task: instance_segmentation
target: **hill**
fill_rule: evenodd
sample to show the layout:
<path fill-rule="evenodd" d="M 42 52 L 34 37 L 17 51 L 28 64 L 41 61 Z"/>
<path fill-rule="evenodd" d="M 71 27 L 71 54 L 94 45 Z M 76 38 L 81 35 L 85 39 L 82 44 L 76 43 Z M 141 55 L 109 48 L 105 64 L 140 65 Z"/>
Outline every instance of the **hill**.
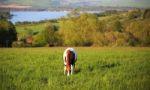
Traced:
<path fill-rule="evenodd" d="M 0 3 L 3 4 L 13 4 L 24 5 L 28 5 L 33 7 L 44 8 L 59 7 L 67 7 L 65 6 L 72 7 L 87 7 L 92 6 L 90 7 L 97 6 L 107 6 L 122 7 L 141 7 L 139 8 L 143 7 L 146 8 L 144 7 L 149 7 L 150 3 L 150 1 L 148 0 L 131 0 L 133 1 L 129 0 L 114 0 L 116 1 L 112 0 L 114 1 L 110 0 L 81 0 L 83 1 L 79 0 L 1 0 Z"/>

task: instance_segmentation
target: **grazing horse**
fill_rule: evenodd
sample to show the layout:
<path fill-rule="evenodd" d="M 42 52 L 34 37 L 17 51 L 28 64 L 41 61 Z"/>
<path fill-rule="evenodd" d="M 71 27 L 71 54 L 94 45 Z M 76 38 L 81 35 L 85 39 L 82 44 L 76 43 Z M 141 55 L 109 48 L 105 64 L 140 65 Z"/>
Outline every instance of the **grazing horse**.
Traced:
<path fill-rule="evenodd" d="M 64 52 L 63 56 L 64 62 L 64 73 L 65 75 L 67 72 L 68 77 L 69 75 L 74 73 L 75 63 L 77 59 L 77 54 L 74 48 L 67 48 Z"/>

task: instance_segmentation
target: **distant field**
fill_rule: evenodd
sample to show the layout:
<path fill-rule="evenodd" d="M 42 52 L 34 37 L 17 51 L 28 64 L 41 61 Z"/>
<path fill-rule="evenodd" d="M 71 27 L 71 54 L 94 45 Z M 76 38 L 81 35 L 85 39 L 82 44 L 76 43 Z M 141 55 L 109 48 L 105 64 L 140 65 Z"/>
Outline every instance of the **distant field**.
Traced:
<path fill-rule="evenodd" d="M 29 35 L 30 35 L 34 33 L 38 33 L 43 31 L 47 23 L 40 23 L 36 24 L 26 24 L 16 25 L 16 30 L 18 34 L 18 37 L 21 38 L 25 38 Z"/>
<path fill-rule="evenodd" d="M 78 60 L 76 64 L 76 72 L 73 76 L 68 77 L 63 74 L 63 64 L 62 55 L 65 48 L 58 47 L 56 48 L 8 48 L 10 49 L 4 48 L 0 48 L 0 90 L 150 90 L 150 48 L 128 48 L 130 47 L 122 48 L 105 48 L 89 47 L 83 48 L 85 47 L 79 47 L 75 48 L 78 54 Z"/>
<path fill-rule="evenodd" d="M 39 32 L 43 30 L 44 30 L 44 28 L 46 24 L 47 23 L 40 23 L 38 24 L 28 24 L 16 25 L 16 29 L 18 33 L 20 33 L 24 31 L 30 30 L 34 31 Z"/>
<path fill-rule="evenodd" d="M 16 29 L 18 36 L 18 37 L 23 38 L 24 38 L 32 33 L 33 34 L 34 33 L 38 33 L 43 31 L 44 30 L 45 30 L 46 25 L 50 23 L 50 22 L 47 21 L 47 22 L 38 23 L 34 24 L 22 24 L 16 25 Z M 57 23 L 52 23 L 57 26 L 59 24 Z"/>

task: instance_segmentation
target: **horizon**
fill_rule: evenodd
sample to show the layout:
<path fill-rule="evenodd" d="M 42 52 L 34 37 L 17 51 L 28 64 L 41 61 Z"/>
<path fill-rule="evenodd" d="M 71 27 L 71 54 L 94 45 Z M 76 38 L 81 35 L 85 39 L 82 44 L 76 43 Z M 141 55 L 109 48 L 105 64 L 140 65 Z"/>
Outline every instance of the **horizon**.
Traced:
<path fill-rule="evenodd" d="M 97 6 L 105 6 L 108 7 L 106 6 L 110 7 L 108 6 L 119 7 L 130 7 L 145 8 L 150 8 L 150 1 L 148 0 L 125 0 L 127 1 L 121 0 L 76 0 L 72 1 L 68 0 L 38 0 L 39 3 L 37 3 L 37 0 L 25 0 L 27 1 L 21 0 L 1 0 L 0 3 L 2 5 L 10 4 L 23 5 L 28 5 L 34 7 L 44 8 L 57 7 L 65 6 L 80 7 L 84 7 L 89 6 L 87 7 L 92 6 L 90 7 Z"/>

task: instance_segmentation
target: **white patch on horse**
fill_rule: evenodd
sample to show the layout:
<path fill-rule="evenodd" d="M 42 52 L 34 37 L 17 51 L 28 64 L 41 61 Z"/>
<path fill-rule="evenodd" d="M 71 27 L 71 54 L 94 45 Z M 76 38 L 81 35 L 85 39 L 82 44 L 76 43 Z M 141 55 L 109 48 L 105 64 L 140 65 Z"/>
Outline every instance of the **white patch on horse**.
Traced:
<path fill-rule="evenodd" d="M 64 51 L 63 55 L 64 65 L 64 74 L 68 73 L 67 74 L 68 77 L 71 73 L 71 75 L 74 73 L 75 63 L 77 59 L 77 54 L 74 48 L 68 48 Z M 71 72 L 67 70 L 67 66 L 66 68 L 67 62 L 67 52 L 68 50 L 72 52 L 73 52 L 74 56 L 74 59 L 72 60 L 75 60 L 73 66 L 71 63 Z"/>

